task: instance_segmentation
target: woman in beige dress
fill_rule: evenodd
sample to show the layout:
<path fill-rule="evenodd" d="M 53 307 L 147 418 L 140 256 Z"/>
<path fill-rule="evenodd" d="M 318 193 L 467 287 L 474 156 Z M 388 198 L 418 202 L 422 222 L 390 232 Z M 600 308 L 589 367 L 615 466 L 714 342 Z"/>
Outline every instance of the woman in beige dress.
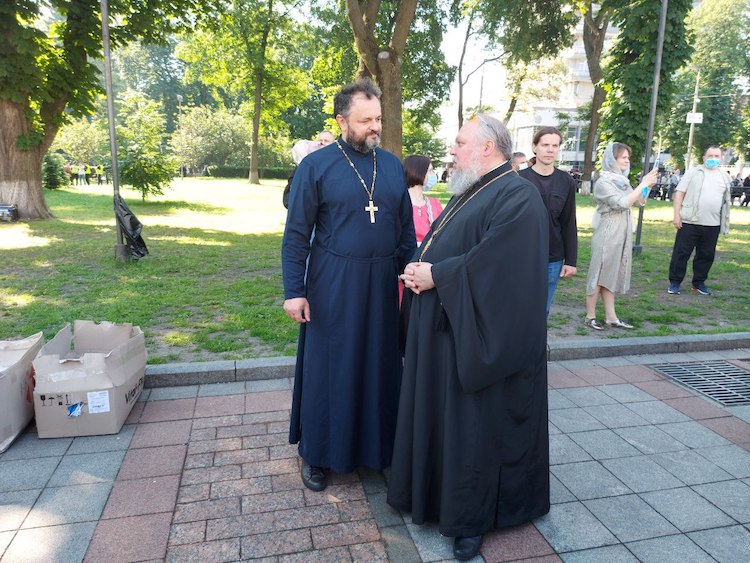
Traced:
<path fill-rule="evenodd" d="M 645 206 L 648 190 L 657 183 L 657 170 L 653 170 L 644 176 L 638 187 L 634 189 L 630 186 L 628 178 L 632 150 L 629 146 L 617 142 L 608 144 L 603 154 L 601 162 L 602 171 L 594 186 L 593 198 L 596 207 L 592 224 L 591 259 L 586 288 L 586 314 L 585 325 L 594 330 L 604 330 L 605 327 L 632 329 L 632 325 L 620 320 L 615 309 L 615 293 L 625 293 L 629 290 L 631 273 L 633 224 L 631 208 L 634 204 Z M 600 295 L 605 309 L 605 324 L 596 320 L 596 306 Z"/>

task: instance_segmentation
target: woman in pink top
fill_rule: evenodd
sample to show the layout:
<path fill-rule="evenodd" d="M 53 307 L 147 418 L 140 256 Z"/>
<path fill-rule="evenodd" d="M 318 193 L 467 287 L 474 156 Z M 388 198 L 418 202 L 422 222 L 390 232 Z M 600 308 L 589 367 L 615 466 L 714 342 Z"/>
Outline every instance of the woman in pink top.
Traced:
<path fill-rule="evenodd" d="M 434 173 L 430 160 L 425 156 L 413 155 L 405 158 L 403 162 L 406 180 L 413 209 L 413 216 L 417 245 L 419 246 L 428 232 L 433 222 L 442 211 L 442 204 L 435 198 L 431 198 L 424 195 L 424 190 L 433 187 L 437 182 L 437 177 Z"/>
<path fill-rule="evenodd" d="M 433 187 L 437 182 L 437 177 L 433 172 L 433 168 L 430 161 L 426 156 L 418 155 L 407 156 L 403 161 L 406 181 L 413 208 L 413 219 L 415 230 L 417 246 L 420 246 L 430 229 L 431 225 L 442 211 L 442 204 L 435 198 L 431 198 L 424 195 L 424 190 Z M 399 281 L 399 303 L 403 294 L 403 283 Z"/>

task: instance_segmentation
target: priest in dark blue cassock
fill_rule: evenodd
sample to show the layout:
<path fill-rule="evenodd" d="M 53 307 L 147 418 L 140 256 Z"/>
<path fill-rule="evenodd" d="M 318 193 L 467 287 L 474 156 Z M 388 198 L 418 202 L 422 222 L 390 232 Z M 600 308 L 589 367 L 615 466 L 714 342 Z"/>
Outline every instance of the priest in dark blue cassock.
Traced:
<path fill-rule="evenodd" d="M 290 430 L 290 443 L 298 443 L 302 461 L 301 476 L 306 487 L 319 492 L 327 486 L 327 470 L 345 474 L 361 466 L 379 470 L 391 465 L 402 365 L 399 338 L 398 277 L 416 248 L 412 209 L 400 160 L 394 155 L 378 147 L 381 130 L 380 90 L 368 79 L 344 87 L 334 98 L 334 115 L 343 133 L 339 140 L 303 158 L 294 176 L 282 249 L 282 263 L 286 313 L 300 325 Z"/>
<path fill-rule="evenodd" d="M 506 127 L 497 120 L 482 113 L 462 126 L 452 150 L 454 161 L 451 188 L 454 195 L 420 246 L 415 261 L 407 265 L 402 276 L 405 284 L 404 307 L 410 310 L 396 439 L 388 487 L 387 503 L 410 514 L 414 523 L 436 522 L 442 534 L 454 538 L 454 557 L 463 561 L 478 555 L 484 534 L 496 528 L 521 524 L 550 511 L 547 405 L 546 320 L 548 245 L 548 215 L 538 191 L 514 171 L 509 160 L 513 147 Z"/>

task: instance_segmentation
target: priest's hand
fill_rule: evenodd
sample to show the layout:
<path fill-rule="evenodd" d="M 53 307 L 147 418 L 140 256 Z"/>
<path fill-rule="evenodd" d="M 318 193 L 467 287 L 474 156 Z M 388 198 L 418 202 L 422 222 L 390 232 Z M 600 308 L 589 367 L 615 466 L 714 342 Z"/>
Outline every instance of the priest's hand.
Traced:
<path fill-rule="evenodd" d="M 425 262 L 414 262 L 408 264 L 405 268 L 404 273 L 400 277 L 404 283 L 405 287 L 411 289 L 414 293 L 419 294 L 424 291 L 432 289 L 435 287 L 431 272 L 432 264 Z"/>
<path fill-rule="evenodd" d="M 283 308 L 289 317 L 296 322 L 301 323 L 310 322 L 310 307 L 307 299 L 303 297 L 293 298 L 284 301 Z"/>

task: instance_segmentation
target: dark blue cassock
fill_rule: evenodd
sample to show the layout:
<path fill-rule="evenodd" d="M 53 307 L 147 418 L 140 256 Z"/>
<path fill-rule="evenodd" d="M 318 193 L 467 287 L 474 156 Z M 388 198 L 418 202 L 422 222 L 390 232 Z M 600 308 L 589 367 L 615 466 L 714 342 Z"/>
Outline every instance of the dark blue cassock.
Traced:
<path fill-rule="evenodd" d="M 377 470 L 390 465 L 394 438 L 402 366 L 398 337 L 398 276 L 414 252 L 415 242 L 411 205 L 400 161 L 394 154 L 376 148 L 377 174 L 373 200 L 378 209 L 373 224 L 365 208 L 369 201 L 368 194 L 339 147 L 334 143 L 307 156 L 300 164 L 294 175 L 282 248 L 282 261 L 285 298 L 305 297 L 309 300 L 311 321 L 300 325 L 289 443 L 299 443 L 300 456 L 311 465 L 326 467 L 338 473 L 347 473 L 362 465 Z M 369 190 L 373 177 L 373 153 L 358 153 L 339 138 L 339 143 L 354 164 Z"/>

